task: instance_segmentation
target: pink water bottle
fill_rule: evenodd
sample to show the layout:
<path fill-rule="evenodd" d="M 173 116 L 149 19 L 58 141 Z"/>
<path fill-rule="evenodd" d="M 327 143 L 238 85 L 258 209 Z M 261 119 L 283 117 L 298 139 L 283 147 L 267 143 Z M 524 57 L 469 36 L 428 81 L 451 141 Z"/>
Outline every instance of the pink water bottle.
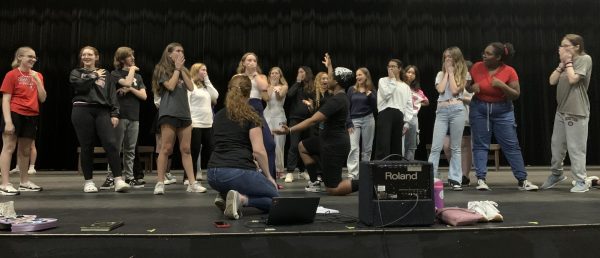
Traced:
<path fill-rule="evenodd" d="M 435 178 L 434 181 L 433 194 L 434 192 L 434 204 L 436 209 L 439 209 L 444 208 L 444 202 L 443 181 L 437 178 Z"/>

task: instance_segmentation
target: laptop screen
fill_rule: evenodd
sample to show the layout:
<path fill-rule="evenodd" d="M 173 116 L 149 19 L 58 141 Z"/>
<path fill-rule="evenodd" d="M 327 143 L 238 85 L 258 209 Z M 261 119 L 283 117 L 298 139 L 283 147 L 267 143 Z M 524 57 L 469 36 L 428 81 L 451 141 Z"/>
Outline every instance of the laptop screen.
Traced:
<path fill-rule="evenodd" d="M 272 204 L 266 224 L 271 225 L 280 225 L 303 224 L 312 223 L 315 217 L 317 208 L 321 197 L 274 197 L 272 200 Z"/>

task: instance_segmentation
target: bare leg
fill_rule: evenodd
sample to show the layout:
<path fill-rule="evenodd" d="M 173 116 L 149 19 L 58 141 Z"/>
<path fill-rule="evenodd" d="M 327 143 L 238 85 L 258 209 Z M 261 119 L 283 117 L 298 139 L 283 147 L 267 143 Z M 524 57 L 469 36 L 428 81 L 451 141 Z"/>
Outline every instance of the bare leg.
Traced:
<path fill-rule="evenodd" d="M 340 182 L 336 188 L 332 188 L 326 187 L 326 190 L 329 195 L 337 196 L 341 196 L 346 195 L 352 193 L 352 187 L 351 180 L 349 179 L 345 179 Z"/>
<path fill-rule="evenodd" d="M 29 178 L 28 173 L 27 173 L 30 161 L 29 159 L 31 152 L 31 146 L 33 139 L 20 137 L 22 138 L 18 138 L 18 144 L 17 161 L 20 172 L 21 170 L 20 177 L 22 183 L 28 182 Z"/>
<path fill-rule="evenodd" d="M 175 139 L 175 129 L 172 125 L 163 124 L 161 127 L 160 146 L 159 155 L 157 159 L 157 182 L 164 182 L 164 179 L 167 168 L 168 158 L 172 152 Z"/>
<path fill-rule="evenodd" d="M 193 164 L 191 154 L 191 147 L 190 149 L 191 137 L 192 127 L 191 125 L 185 128 L 179 128 L 177 131 L 177 136 L 179 139 L 179 143 L 182 163 L 189 182 L 195 182 L 196 180 L 193 169 Z"/>
<path fill-rule="evenodd" d="M 17 137 L 13 134 L 7 134 L 3 133 L 2 136 L 3 141 L 3 145 L 2 150 L 0 156 L 0 169 L 2 177 L 2 186 L 6 186 L 10 183 L 9 178 L 9 174 L 11 159 L 16 147 L 17 141 Z"/>

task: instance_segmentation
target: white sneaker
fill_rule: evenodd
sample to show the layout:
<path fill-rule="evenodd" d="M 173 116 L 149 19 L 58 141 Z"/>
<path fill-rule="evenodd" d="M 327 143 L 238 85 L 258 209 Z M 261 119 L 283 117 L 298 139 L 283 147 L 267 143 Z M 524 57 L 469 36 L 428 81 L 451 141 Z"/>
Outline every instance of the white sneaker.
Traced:
<path fill-rule="evenodd" d="M 299 173 L 299 178 L 302 179 L 309 181 L 310 179 L 310 175 L 306 172 L 301 172 L 303 173 Z"/>
<path fill-rule="evenodd" d="M 156 195 L 163 195 L 165 192 L 165 186 L 164 182 L 157 182 L 156 186 L 155 184 L 154 193 Z"/>
<path fill-rule="evenodd" d="M 20 171 L 21 170 L 17 167 L 15 167 L 15 168 L 9 171 L 9 174 L 19 173 Z"/>
<path fill-rule="evenodd" d="M 28 174 L 33 175 L 31 174 L 35 174 L 37 173 L 36 169 L 32 166 L 30 166 L 28 170 Z"/>
<path fill-rule="evenodd" d="M 484 179 L 479 179 L 478 178 L 477 183 L 476 189 L 479 190 L 483 191 L 487 191 L 492 190 L 489 187 L 486 183 Z"/>
<path fill-rule="evenodd" d="M 188 184 L 189 186 L 189 180 L 187 179 L 185 179 L 183 184 L 187 186 Z M 199 182 L 197 183 L 201 182 L 197 180 L 196 182 Z"/>
<path fill-rule="evenodd" d="M 285 183 L 289 183 L 293 182 L 294 178 L 293 173 L 290 172 L 285 175 L 285 179 L 284 181 Z"/>
<path fill-rule="evenodd" d="M 30 181 L 24 183 L 20 183 L 19 190 L 20 191 L 33 191 L 37 192 L 42 191 L 42 188 Z"/>
<path fill-rule="evenodd" d="M 203 193 L 207 191 L 208 190 L 199 183 L 200 182 L 194 182 L 196 183 L 189 184 L 186 191 L 189 192 L 199 193 Z"/>
<path fill-rule="evenodd" d="M 525 180 L 520 183 L 519 184 L 518 188 L 519 190 L 530 191 L 536 191 L 540 188 L 539 187 L 533 184 L 527 180 Z"/>
<path fill-rule="evenodd" d="M 86 182 L 84 185 L 84 189 L 82 190 L 86 193 L 97 193 L 98 191 L 98 189 L 93 182 Z"/>
<path fill-rule="evenodd" d="M 8 184 L 8 185 L 3 187 L 3 186 L 0 185 L 0 195 L 19 195 L 20 193 L 19 191 L 12 186 L 12 184 Z"/>
<path fill-rule="evenodd" d="M 499 205 L 495 202 L 491 201 L 472 201 L 468 202 L 468 209 L 475 211 L 483 215 L 486 221 L 495 221 L 499 222 L 503 221 L 503 216 L 500 214 L 498 209 L 496 207 Z"/>
<path fill-rule="evenodd" d="M 596 181 L 596 183 L 599 179 L 599 177 L 595 176 L 588 176 L 590 177 L 586 177 L 585 180 L 586 184 L 588 184 L 588 186 L 594 186 L 593 182 Z M 572 186 L 575 186 L 577 181 L 576 180 L 572 180 Z"/>
<path fill-rule="evenodd" d="M 321 185 L 322 182 L 318 180 L 314 182 L 309 181 L 306 187 L 305 186 L 305 191 L 310 192 L 316 192 L 314 193 L 322 192 Z"/>
<path fill-rule="evenodd" d="M 240 218 L 241 214 L 242 213 L 238 210 L 241 208 L 241 204 L 240 197 L 238 192 L 234 190 L 230 190 L 227 195 L 226 198 L 226 206 L 223 214 L 230 219 L 232 219 L 236 220 Z"/>
<path fill-rule="evenodd" d="M 130 189 L 130 185 L 123 180 L 121 179 L 115 179 L 115 192 L 119 192 L 123 193 L 128 191 Z"/>
<path fill-rule="evenodd" d="M 177 180 L 170 172 L 165 174 L 164 185 L 166 185 L 175 184 Z"/>

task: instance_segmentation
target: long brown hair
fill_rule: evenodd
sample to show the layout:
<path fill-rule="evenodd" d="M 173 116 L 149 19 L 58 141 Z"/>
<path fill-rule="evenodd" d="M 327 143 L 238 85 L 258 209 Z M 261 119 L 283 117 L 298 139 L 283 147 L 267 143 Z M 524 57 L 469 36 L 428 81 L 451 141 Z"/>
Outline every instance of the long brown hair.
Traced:
<path fill-rule="evenodd" d="M 174 62 L 170 56 L 175 47 L 182 47 L 181 43 L 174 42 L 167 45 L 164 50 L 161 57 L 160 61 L 156 65 L 153 72 L 152 81 L 152 89 L 155 94 L 161 94 L 164 87 L 160 84 L 158 82 L 161 78 L 166 77 L 170 78 L 174 74 L 175 66 Z M 189 76 L 190 72 L 187 68 L 183 67 L 181 72 L 185 73 Z"/>
<path fill-rule="evenodd" d="M 243 64 L 245 60 L 248 56 L 252 55 L 256 58 L 257 64 L 256 71 L 260 74 L 262 74 L 262 70 L 258 64 L 258 57 L 255 53 L 251 52 L 248 52 L 244 54 L 241 59 L 236 70 L 237 73 L 245 73 L 245 68 L 243 65 Z"/>
<path fill-rule="evenodd" d="M 305 73 L 305 77 L 303 81 L 301 82 L 303 85 L 304 90 L 306 93 L 310 93 L 315 92 L 315 87 L 313 79 L 314 76 L 311 68 L 307 66 L 301 66 L 300 69 L 302 69 Z"/>
<path fill-rule="evenodd" d="M 262 122 L 259 116 L 249 104 L 248 100 L 252 86 L 251 80 L 245 75 L 239 74 L 232 77 L 228 84 L 228 90 L 225 101 L 225 105 L 229 119 L 239 123 L 241 127 L 247 121 L 259 126 L 262 126 Z"/>

